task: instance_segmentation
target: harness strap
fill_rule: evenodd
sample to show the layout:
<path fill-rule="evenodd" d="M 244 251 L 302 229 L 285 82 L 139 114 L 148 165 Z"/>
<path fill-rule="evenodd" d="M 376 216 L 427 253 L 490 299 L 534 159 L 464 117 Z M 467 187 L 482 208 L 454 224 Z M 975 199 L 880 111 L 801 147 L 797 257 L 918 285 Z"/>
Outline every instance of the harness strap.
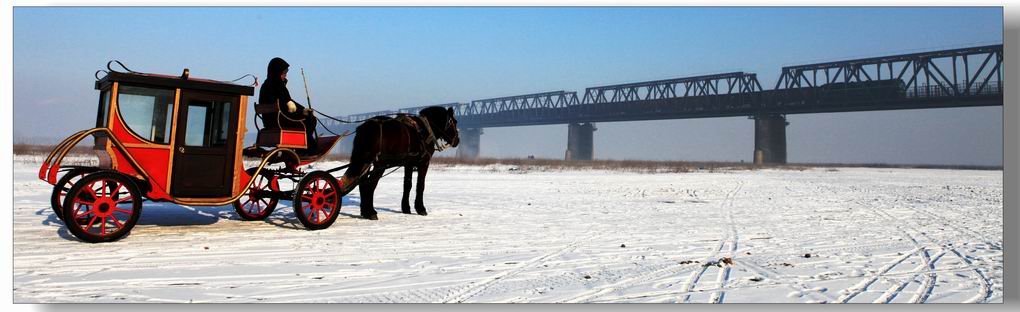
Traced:
<path fill-rule="evenodd" d="M 431 145 L 438 151 L 442 151 L 443 147 L 438 144 L 438 141 L 433 132 L 427 118 L 421 116 L 417 116 L 421 121 L 428 133 L 428 137 L 423 140 L 423 144 L 427 146 Z"/>

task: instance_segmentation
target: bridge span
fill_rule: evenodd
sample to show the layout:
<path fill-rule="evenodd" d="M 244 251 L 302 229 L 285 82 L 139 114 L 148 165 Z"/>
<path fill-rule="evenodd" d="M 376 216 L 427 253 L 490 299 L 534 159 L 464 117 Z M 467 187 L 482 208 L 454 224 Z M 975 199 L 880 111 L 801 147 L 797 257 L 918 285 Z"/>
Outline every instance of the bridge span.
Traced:
<path fill-rule="evenodd" d="M 746 116 L 754 120 L 755 135 L 753 157 L 755 163 L 786 163 L 786 114 L 798 114 L 985 106 L 1003 106 L 1003 46 L 999 44 L 783 67 L 775 86 L 764 90 L 755 73 L 735 72 L 602 86 L 587 88 L 582 95 L 572 91 L 557 91 L 475 100 L 468 103 L 451 103 L 437 105 L 454 108 L 461 132 L 461 144 L 457 152 L 458 157 L 469 158 L 479 157 L 483 128 L 559 124 L 568 124 L 568 137 L 565 158 L 569 160 L 590 160 L 594 158 L 593 136 L 596 122 L 608 122 Z M 347 121 L 358 121 L 379 115 L 397 113 L 417 113 L 423 106 L 384 111 L 337 117 Z M 329 127 L 348 126 L 330 120 Z"/>

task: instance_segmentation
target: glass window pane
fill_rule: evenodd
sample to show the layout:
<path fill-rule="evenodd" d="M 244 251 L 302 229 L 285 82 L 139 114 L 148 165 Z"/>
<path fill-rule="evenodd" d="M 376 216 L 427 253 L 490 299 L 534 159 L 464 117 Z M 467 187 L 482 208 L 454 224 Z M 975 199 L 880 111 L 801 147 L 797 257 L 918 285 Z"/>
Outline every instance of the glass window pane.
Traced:
<path fill-rule="evenodd" d="M 206 117 L 207 107 L 205 106 L 195 105 L 193 104 L 188 106 L 186 133 L 185 136 L 185 146 L 205 146 L 204 141 L 206 130 L 207 119 Z"/>
<path fill-rule="evenodd" d="M 172 133 L 171 127 L 173 123 L 173 104 L 172 102 L 166 105 L 164 117 L 163 117 L 165 121 L 162 133 L 163 135 L 163 141 L 168 143 L 171 139 L 170 137 Z"/>
<path fill-rule="evenodd" d="M 189 146 L 210 147 L 220 147 L 227 146 L 230 133 L 230 123 L 231 119 L 230 102 L 203 100 L 191 100 L 188 104 L 187 127 L 185 134 L 185 145 Z"/>
<path fill-rule="evenodd" d="M 125 94 L 121 94 L 120 99 L 120 110 L 121 114 L 129 128 L 141 137 L 151 140 L 152 120 L 151 116 L 154 108 L 155 97 L 146 95 Z"/>
<path fill-rule="evenodd" d="M 217 133 L 215 137 L 216 139 L 213 144 L 215 146 L 223 146 L 227 145 L 227 140 L 229 136 L 230 112 L 230 102 L 220 102 L 216 105 L 218 113 L 221 117 L 217 119 L 216 131 Z"/>
<path fill-rule="evenodd" d="M 170 142 L 170 130 L 175 90 L 128 86 L 121 86 L 118 92 L 118 105 L 120 114 L 129 129 L 137 135 L 147 140 L 155 143 L 166 144 Z"/>

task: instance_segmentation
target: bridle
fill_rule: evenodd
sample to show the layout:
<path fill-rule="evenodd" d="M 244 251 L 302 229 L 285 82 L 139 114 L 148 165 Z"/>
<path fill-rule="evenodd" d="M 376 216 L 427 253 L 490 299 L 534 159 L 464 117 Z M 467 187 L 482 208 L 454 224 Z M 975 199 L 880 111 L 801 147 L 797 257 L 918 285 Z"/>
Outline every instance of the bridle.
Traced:
<path fill-rule="evenodd" d="M 432 145 L 435 150 L 436 151 L 440 152 L 451 146 L 450 142 L 452 138 L 449 133 L 449 128 L 454 122 L 453 116 L 447 116 L 446 127 L 443 129 L 441 129 L 440 137 L 445 143 L 441 144 L 439 143 L 427 117 L 425 116 L 420 116 L 424 127 L 425 127 L 429 134 L 428 138 L 423 143 L 427 145 Z"/>

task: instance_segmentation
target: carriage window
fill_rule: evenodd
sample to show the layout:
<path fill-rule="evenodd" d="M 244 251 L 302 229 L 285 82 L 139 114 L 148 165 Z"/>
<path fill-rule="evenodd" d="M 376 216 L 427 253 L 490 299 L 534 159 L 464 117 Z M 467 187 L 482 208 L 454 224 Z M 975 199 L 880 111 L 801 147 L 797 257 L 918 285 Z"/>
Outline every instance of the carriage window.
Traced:
<path fill-rule="evenodd" d="M 107 127 L 108 123 L 109 116 L 110 100 L 110 95 L 111 91 L 109 89 L 102 91 L 101 95 L 98 115 L 96 127 Z"/>
<path fill-rule="evenodd" d="M 163 89 L 129 86 L 121 86 L 118 92 L 118 105 L 121 116 L 129 129 L 139 136 L 149 141 L 162 144 L 168 144 L 170 140 L 170 131 L 174 101 L 175 91 L 170 89 Z"/>
<path fill-rule="evenodd" d="M 187 107 L 187 121 L 185 137 L 185 146 L 218 147 L 226 146 L 229 138 L 230 112 L 231 103 L 226 101 L 198 100 L 192 100 Z"/>

